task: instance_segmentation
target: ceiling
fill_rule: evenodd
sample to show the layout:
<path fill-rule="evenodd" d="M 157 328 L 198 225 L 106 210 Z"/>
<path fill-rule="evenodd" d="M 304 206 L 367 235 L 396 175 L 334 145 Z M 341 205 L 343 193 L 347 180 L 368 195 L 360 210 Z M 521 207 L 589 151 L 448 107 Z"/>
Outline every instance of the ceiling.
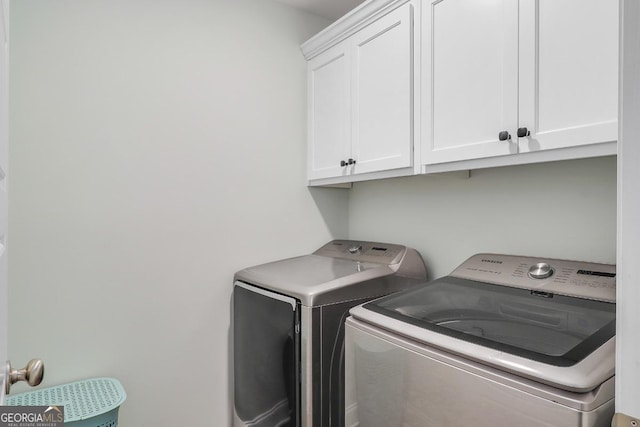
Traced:
<path fill-rule="evenodd" d="M 301 9 L 306 11 L 326 18 L 333 21 L 336 20 L 365 1 L 363 0 L 276 0 L 289 5 L 295 8 Z"/>

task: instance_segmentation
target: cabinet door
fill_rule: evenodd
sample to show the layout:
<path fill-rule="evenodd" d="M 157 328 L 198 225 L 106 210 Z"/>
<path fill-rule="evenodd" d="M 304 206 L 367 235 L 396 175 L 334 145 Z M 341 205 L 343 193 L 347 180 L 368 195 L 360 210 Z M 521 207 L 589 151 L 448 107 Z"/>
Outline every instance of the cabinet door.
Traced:
<path fill-rule="evenodd" d="M 309 180 L 341 176 L 348 170 L 340 165 L 341 160 L 345 160 L 351 157 L 351 137 L 350 68 L 348 47 L 347 43 L 343 42 L 326 51 L 308 62 L 308 176 Z"/>
<path fill-rule="evenodd" d="M 350 172 L 355 174 L 395 169 L 412 166 L 413 140 L 413 38 L 412 23 L 413 5 L 405 4 L 357 33 L 352 39 L 353 53 L 353 96 L 352 157 L 357 161 Z"/>
<path fill-rule="evenodd" d="M 488 1 L 466 0 L 433 0 L 422 3 L 422 117 L 423 163 L 430 164 L 503 155 L 517 152 L 516 135 L 511 134 L 512 140 L 499 141 L 498 135 L 502 131 L 512 132 L 517 127 L 518 89 L 518 2 L 511 0 L 492 0 Z"/>
<path fill-rule="evenodd" d="M 520 111 L 519 126 L 528 128 L 532 134 L 528 137 L 519 139 L 520 151 L 525 152 L 613 141 L 617 140 L 618 64 L 618 0 L 521 0 L 520 23 L 521 30 L 520 49 Z"/>

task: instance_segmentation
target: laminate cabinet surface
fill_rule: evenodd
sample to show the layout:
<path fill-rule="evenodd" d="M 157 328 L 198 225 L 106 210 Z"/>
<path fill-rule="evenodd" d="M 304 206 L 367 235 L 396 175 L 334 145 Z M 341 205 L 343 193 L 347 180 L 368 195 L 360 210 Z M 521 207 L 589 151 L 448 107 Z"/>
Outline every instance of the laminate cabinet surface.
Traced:
<path fill-rule="evenodd" d="M 422 161 L 427 167 L 446 163 L 514 155 L 496 162 L 474 162 L 466 166 L 499 165 L 614 154 L 617 135 L 618 6 L 616 0 L 536 0 L 477 2 L 470 0 L 442 0 L 424 2 L 422 6 L 422 75 Z M 543 155 L 523 157 L 519 155 L 557 149 Z M 592 144 L 608 144 L 600 147 L 581 148 Z M 466 167 L 462 162 L 450 169 Z"/>
<path fill-rule="evenodd" d="M 368 23 L 327 49 L 319 52 L 313 52 L 308 64 L 308 178 L 311 185 L 337 184 L 367 179 L 413 174 L 414 106 L 414 4 L 410 2 L 387 2 L 388 8 L 377 8 L 378 15 Z"/>

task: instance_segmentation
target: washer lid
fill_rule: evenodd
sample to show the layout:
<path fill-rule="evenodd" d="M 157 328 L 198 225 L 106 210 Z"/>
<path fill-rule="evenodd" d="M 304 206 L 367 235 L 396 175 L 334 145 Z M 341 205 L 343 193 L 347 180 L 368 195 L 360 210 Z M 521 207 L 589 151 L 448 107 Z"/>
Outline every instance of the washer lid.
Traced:
<path fill-rule="evenodd" d="M 615 304 L 607 302 L 543 293 L 447 276 L 414 289 L 385 297 L 364 305 L 366 309 L 445 335 L 529 359 L 556 366 L 573 366 L 615 336 Z"/>

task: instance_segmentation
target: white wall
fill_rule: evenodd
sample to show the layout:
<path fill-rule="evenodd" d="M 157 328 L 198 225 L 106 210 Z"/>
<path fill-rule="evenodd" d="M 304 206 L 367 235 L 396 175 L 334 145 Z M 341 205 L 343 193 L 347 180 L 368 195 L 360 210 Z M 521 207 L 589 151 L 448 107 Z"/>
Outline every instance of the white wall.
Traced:
<path fill-rule="evenodd" d="M 228 347 L 232 274 L 241 267 L 310 252 L 333 237 L 347 237 L 347 191 L 305 188 L 305 63 L 298 46 L 328 23 L 275 2 L 262 0 L 22 0 L 11 3 L 11 59 L 10 160 L 13 168 L 10 201 L 11 232 L 9 340 L 10 358 L 18 366 L 37 356 L 45 359 L 46 386 L 94 376 L 112 376 L 121 380 L 129 396 L 121 411 L 122 426 L 224 426 L 229 420 L 229 391 Z"/>
<path fill-rule="evenodd" d="M 487 252 L 542 256 L 610 263 L 616 262 L 616 159 L 612 157 L 471 171 L 470 179 L 451 174 L 405 178 L 355 184 L 350 196 L 349 235 L 355 239 L 369 239 L 401 243 L 417 248 L 422 254 L 432 277 L 445 275 L 474 253 Z"/>

